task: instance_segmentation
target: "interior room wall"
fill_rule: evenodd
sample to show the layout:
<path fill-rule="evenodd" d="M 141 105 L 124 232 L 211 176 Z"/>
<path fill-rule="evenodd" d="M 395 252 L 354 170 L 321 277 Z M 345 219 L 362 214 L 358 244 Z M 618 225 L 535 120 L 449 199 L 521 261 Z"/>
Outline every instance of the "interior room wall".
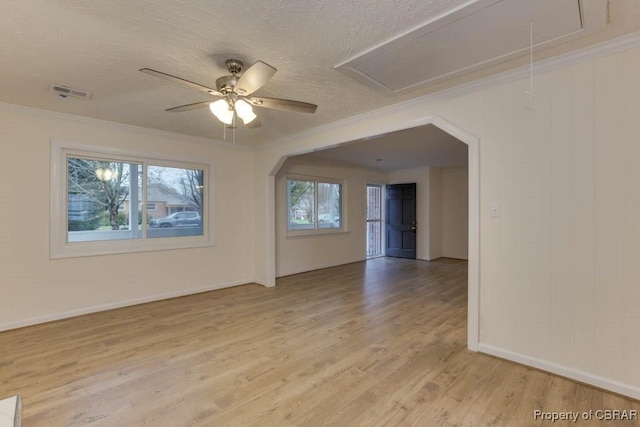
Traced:
<path fill-rule="evenodd" d="M 276 273 L 277 277 L 359 261 L 366 259 L 366 183 L 384 183 L 387 179 L 387 173 L 351 167 L 316 158 L 304 157 L 293 157 L 286 160 L 276 177 L 276 247 Z M 286 187 L 287 174 L 293 174 L 344 180 L 344 197 L 343 201 L 346 230 L 342 232 L 319 235 L 287 237 Z"/>
<path fill-rule="evenodd" d="M 0 330 L 91 311 L 164 297 L 250 282 L 254 276 L 253 267 L 253 152 L 230 144 L 185 137 L 131 127 L 2 104 L 0 110 L 0 193 L 2 201 L 0 213 Z M 153 158 L 188 157 L 212 164 L 214 202 L 211 214 L 216 246 L 204 248 L 49 260 L 50 139 L 71 143 L 135 150 Z"/>
<path fill-rule="evenodd" d="M 428 260 L 434 260 L 443 257 L 443 179 L 442 168 L 432 167 L 428 170 L 429 187 L 428 192 L 428 210 L 429 214 L 428 221 L 429 238 L 428 242 L 429 248 L 429 255 Z"/>
<path fill-rule="evenodd" d="M 277 257 L 277 277 L 366 259 L 364 252 L 366 240 L 362 207 L 366 200 L 355 194 L 353 188 L 360 188 L 368 182 L 396 184 L 405 183 L 416 183 L 416 212 L 418 228 L 416 245 L 417 259 L 432 260 L 443 256 L 462 259 L 467 259 L 467 241 L 468 201 L 459 199 L 468 196 L 468 186 L 465 180 L 466 168 L 416 168 L 396 170 L 385 173 L 355 168 L 306 157 L 292 157 L 287 160 L 276 177 Z M 321 236 L 299 237 L 287 237 L 286 226 L 286 173 L 334 178 L 338 177 L 346 180 L 349 201 L 347 206 L 349 233 Z M 467 209 L 462 214 L 458 211 L 462 208 Z"/>
<path fill-rule="evenodd" d="M 469 206 L 468 199 L 468 168 L 442 168 L 442 256 L 444 257 L 467 260 L 468 258 L 468 210 Z"/>
<path fill-rule="evenodd" d="M 640 349 L 640 286 L 640 271 L 635 267 L 640 254 L 640 169 L 636 167 L 640 146 L 637 142 L 640 126 L 636 116 L 640 108 L 640 46 L 614 42 L 560 58 L 535 69 L 534 89 L 537 99 L 525 95 L 530 89 L 530 78 L 523 70 L 451 91 L 351 118 L 263 149 L 255 172 L 265 177 L 282 156 L 413 126 L 435 115 L 479 138 L 480 202 L 480 350 L 561 374 L 640 399 L 640 365 L 636 362 Z M 259 225 L 257 231 L 258 252 L 266 248 L 267 231 Z"/>

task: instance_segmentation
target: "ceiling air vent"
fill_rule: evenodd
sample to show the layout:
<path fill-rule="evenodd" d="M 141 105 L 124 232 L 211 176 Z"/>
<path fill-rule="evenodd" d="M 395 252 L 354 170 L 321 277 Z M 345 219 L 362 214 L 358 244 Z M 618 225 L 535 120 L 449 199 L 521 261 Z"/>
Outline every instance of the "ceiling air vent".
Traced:
<path fill-rule="evenodd" d="M 91 97 L 91 93 L 83 90 L 71 88 L 63 85 L 55 84 L 50 85 L 50 91 L 57 93 L 62 97 L 72 96 L 85 99 L 89 99 Z"/>

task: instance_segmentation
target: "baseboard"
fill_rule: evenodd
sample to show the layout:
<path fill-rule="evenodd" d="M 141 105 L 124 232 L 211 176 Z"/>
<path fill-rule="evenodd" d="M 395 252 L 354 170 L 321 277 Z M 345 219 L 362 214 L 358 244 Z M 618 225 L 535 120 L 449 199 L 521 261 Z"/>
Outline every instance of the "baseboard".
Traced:
<path fill-rule="evenodd" d="M 469 261 L 468 258 L 457 258 L 449 256 L 446 256 L 442 255 L 444 256 L 440 256 L 433 258 L 430 259 L 418 258 L 417 259 L 431 262 L 434 261 L 443 259 L 447 259 L 465 261 Z"/>
<path fill-rule="evenodd" d="M 453 260 L 468 261 L 468 257 L 466 258 L 455 257 L 451 256 L 444 255 L 440 258 L 450 259 Z"/>
<path fill-rule="evenodd" d="M 351 264 L 359 262 L 366 261 L 366 258 L 354 258 L 354 259 L 342 261 L 337 263 L 332 263 L 322 264 L 314 266 L 309 266 L 299 269 L 295 269 L 290 271 L 278 272 L 276 275 L 277 278 L 284 277 L 297 274 L 329 268 L 344 265 Z"/>
<path fill-rule="evenodd" d="M 602 377 L 580 370 L 539 359 L 527 356 L 485 344 L 480 343 L 478 349 L 480 352 L 532 367 L 564 377 L 603 389 L 638 400 L 640 400 L 640 388 L 635 386 Z"/>
<path fill-rule="evenodd" d="M 259 280 L 254 280 L 251 282 L 260 285 L 264 287 L 270 288 L 276 286 L 273 284 L 269 284 L 265 281 Z"/>
<path fill-rule="evenodd" d="M 172 292 L 162 294 L 105 304 L 73 310 L 25 319 L 17 321 L 0 324 L 0 332 L 55 321 L 103 311 L 105 311 L 130 306 L 179 297 L 201 293 L 236 286 L 253 283 L 254 281 L 248 279 L 241 281 L 225 282 L 201 288 Z"/>

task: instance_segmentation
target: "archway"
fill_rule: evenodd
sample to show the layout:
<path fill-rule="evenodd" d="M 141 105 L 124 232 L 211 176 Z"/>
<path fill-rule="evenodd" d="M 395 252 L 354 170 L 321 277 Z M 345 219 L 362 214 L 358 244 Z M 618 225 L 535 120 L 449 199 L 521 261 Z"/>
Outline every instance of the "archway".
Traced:
<path fill-rule="evenodd" d="M 469 199 L 468 270 L 468 302 L 467 347 L 473 351 L 478 351 L 479 335 L 480 246 L 480 181 L 479 158 L 479 138 L 469 133 L 465 130 L 437 115 L 427 115 L 421 119 L 402 124 L 396 125 L 370 135 L 363 135 L 372 137 L 378 134 L 392 132 L 427 125 L 432 125 L 454 137 L 468 146 Z M 292 152 L 282 156 L 270 172 L 268 177 L 267 211 L 269 215 L 268 234 L 267 238 L 268 242 L 267 281 L 267 286 L 274 286 L 276 279 L 276 223 L 275 200 L 276 196 L 275 181 L 275 176 L 288 157 L 310 153 L 311 150 L 297 152 Z M 352 139 L 343 139 L 337 143 L 330 144 L 333 148 Z"/>

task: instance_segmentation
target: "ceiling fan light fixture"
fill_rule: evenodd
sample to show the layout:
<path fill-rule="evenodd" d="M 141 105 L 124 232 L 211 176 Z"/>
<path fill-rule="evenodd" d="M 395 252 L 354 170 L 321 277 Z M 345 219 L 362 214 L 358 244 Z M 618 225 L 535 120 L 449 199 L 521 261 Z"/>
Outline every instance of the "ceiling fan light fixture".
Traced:
<path fill-rule="evenodd" d="M 176 76 L 148 68 L 141 68 L 139 71 L 149 75 L 178 83 L 219 98 L 217 100 L 197 102 L 165 109 L 169 112 L 180 112 L 209 107 L 214 116 L 228 127 L 236 128 L 236 115 L 241 118 L 245 126 L 252 129 L 261 127 L 261 122 L 253 110 L 253 106 L 286 111 L 309 113 L 315 113 L 317 105 L 299 101 L 278 98 L 252 97 L 252 94 L 264 86 L 273 76 L 277 71 L 277 69 L 261 61 L 257 61 L 244 71 L 242 61 L 230 59 L 225 62 L 230 74 L 216 79 L 216 89 Z"/>
<path fill-rule="evenodd" d="M 227 101 L 221 99 L 214 102 L 209 105 L 210 111 L 222 122 L 226 124 L 232 124 L 234 114 L 233 110 L 231 110 Z"/>
<path fill-rule="evenodd" d="M 235 104 L 235 110 L 239 117 L 243 120 L 244 124 L 247 124 L 253 121 L 257 117 L 252 108 L 250 104 L 240 98 Z"/>

